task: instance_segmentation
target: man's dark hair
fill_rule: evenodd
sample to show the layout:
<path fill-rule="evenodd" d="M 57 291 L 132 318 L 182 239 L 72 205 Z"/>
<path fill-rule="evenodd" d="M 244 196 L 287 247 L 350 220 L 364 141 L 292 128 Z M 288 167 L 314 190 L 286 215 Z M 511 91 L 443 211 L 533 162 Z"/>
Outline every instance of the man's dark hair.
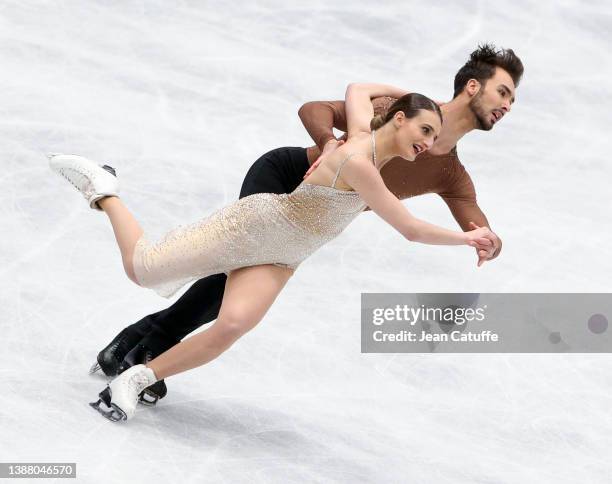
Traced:
<path fill-rule="evenodd" d="M 457 97 L 463 90 L 467 83 L 471 79 L 476 79 L 484 86 L 487 80 L 494 75 L 496 66 L 508 72 L 517 87 L 523 74 L 524 68 L 522 62 L 512 49 L 503 49 L 499 50 L 492 44 L 486 43 L 481 45 L 471 54 L 469 59 L 466 63 L 457 73 L 454 80 L 454 93 L 453 97 Z"/>

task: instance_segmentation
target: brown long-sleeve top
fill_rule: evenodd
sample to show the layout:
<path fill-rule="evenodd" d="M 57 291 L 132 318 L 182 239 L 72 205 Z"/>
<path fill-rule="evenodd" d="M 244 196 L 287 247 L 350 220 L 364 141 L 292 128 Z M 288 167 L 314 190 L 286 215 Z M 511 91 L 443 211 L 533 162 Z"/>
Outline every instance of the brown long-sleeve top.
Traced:
<path fill-rule="evenodd" d="M 455 147 L 449 153 L 441 155 L 433 155 L 427 152 L 418 155 L 414 163 L 398 157 L 391 160 L 381 169 L 381 175 L 388 189 L 400 199 L 404 199 L 428 193 L 436 193 L 442 197 L 457 222 L 464 231 L 471 230 L 468 222 L 473 222 L 480 226 L 490 226 L 486 217 L 478 205 L 474 185 L 464 166 L 459 161 Z M 324 146 L 330 139 L 335 138 L 332 128 L 346 132 L 347 128 L 344 101 L 323 101 L 307 103 L 300 108 L 299 115 L 306 129 L 317 145 L 307 149 L 308 159 L 311 164 L 317 159 Z M 373 100 L 375 115 L 384 115 L 395 99 L 384 97 Z M 495 258 L 502 248 L 500 239 L 500 247 L 494 255 Z"/>

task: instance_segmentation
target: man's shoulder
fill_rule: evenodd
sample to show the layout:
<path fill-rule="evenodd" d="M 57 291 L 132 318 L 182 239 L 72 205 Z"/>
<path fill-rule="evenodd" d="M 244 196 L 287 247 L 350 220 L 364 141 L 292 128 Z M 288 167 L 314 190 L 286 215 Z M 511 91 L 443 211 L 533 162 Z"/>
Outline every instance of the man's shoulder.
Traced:
<path fill-rule="evenodd" d="M 444 192 L 464 196 L 470 195 L 472 191 L 472 179 L 465 167 L 459 159 L 457 152 L 456 145 L 449 152 L 436 155 L 429 153 L 430 161 L 439 163 L 444 174 L 444 186 L 440 188 Z"/>
<path fill-rule="evenodd" d="M 455 165 L 462 166 L 457 153 L 456 146 L 449 151 L 439 153 L 435 153 L 428 151 L 419 156 L 423 157 L 422 158 L 426 157 L 439 162 L 449 165 Z"/>

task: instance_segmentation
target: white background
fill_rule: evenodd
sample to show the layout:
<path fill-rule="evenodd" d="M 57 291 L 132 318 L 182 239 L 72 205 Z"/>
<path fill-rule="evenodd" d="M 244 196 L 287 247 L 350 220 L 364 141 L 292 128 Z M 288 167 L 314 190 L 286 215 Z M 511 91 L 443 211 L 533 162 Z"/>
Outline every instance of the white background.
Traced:
<path fill-rule="evenodd" d="M 365 355 L 360 353 L 360 292 L 608 292 L 611 272 L 610 134 L 612 10 L 608 2 L 367 2 L 235 2 L 3 1 L 0 13 L 0 461 L 77 462 L 79 482 L 415 482 L 424 483 L 605 482 L 611 471 L 611 361 L 607 355 Z M 148 231 L 160 234 L 180 224 L 192 222 L 235 200 L 250 163 L 270 148 L 310 144 L 296 113 L 302 102 L 341 98 L 349 81 L 393 83 L 443 101 L 451 98 L 453 75 L 482 40 L 513 48 L 526 65 L 513 112 L 490 132 L 473 132 L 458 144 L 459 155 L 476 185 L 479 202 L 504 244 L 501 256 L 478 270 L 472 249 L 410 245 L 372 213 L 363 214 L 339 237 L 302 265 L 263 322 L 216 362 L 168 380 L 169 394 L 155 409 L 141 409 L 128 424 L 110 424 L 87 405 L 105 385 L 104 377 L 86 375 L 98 351 L 123 327 L 170 303 L 125 278 L 109 223 L 103 214 L 88 209 L 80 194 L 47 168 L 47 151 L 77 153 L 117 167 L 124 200 Z M 452 228 L 456 224 L 439 196 L 429 195 L 405 202 L 420 217 Z"/>

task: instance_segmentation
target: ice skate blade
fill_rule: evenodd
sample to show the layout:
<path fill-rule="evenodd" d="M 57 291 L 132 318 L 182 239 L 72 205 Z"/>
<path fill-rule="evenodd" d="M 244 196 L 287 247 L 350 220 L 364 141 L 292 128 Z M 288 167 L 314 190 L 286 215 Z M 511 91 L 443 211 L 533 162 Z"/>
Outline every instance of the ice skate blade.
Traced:
<path fill-rule="evenodd" d="M 114 404 L 111 404 L 111 410 L 105 410 L 100 408 L 100 404 L 103 400 L 99 400 L 96 402 L 90 402 L 89 405 L 110 421 L 117 422 L 123 420 L 127 420 L 125 413 L 118 407 Z"/>
<path fill-rule="evenodd" d="M 105 164 L 103 165 L 99 165 L 99 166 L 116 177 L 116 169 L 111 166 Z"/>
<path fill-rule="evenodd" d="M 89 374 L 93 374 L 100 370 L 101 368 L 100 364 L 96 361 L 91 367 L 89 371 Z"/>
<path fill-rule="evenodd" d="M 139 403 L 145 406 L 152 407 L 156 406 L 157 402 L 158 401 L 160 397 L 159 396 L 154 394 L 148 393 L 147 393 L 145 389 L 139 396 Z"/>
<path fill-rule="evenodd" d="M 94 402 L 90 402 L 89 405 L 110 421 L 117 422 L 123 420 L 127 420 L 127 416 L 123 410 L 115 404 L 110 401 L 111 397 L 111 393 L 109 388 L 107 387 L 104 391 L 100 393 L 98 401 Z M 100 403 L 104 403 L 107 409 L 100 408 Z"/>

